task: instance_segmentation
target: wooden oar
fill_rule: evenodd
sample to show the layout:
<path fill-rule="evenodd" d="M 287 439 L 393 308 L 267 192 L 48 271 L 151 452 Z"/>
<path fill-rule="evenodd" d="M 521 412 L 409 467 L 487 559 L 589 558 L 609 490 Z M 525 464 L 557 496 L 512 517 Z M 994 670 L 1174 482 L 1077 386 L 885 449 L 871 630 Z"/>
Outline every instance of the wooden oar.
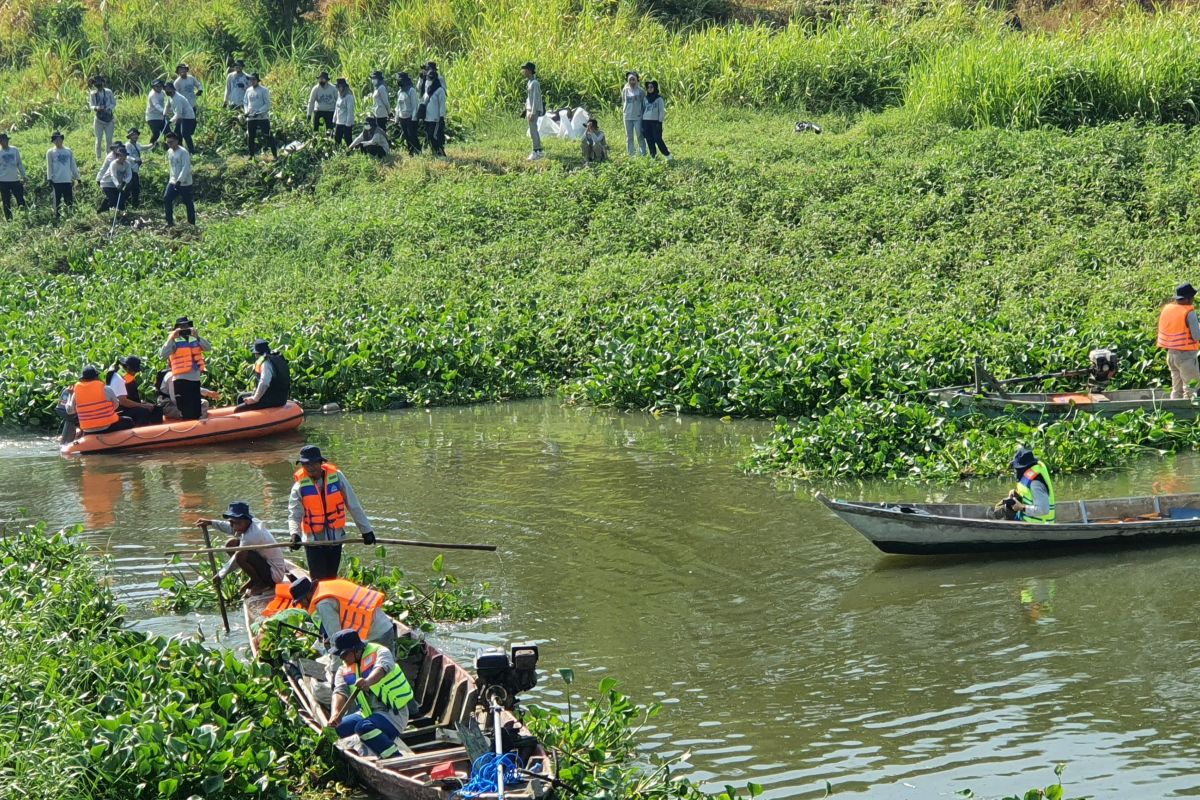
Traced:
<path fill-rule="evenodd" d="M 375 544 L 396 545 L 452 550 L 468 550 L 494 552 L 498 550 L 497 546 L 486 544 L 438 543 L 410 540 L 376 538 Z M 230 553 L 276 549 L 292 547 L 290 541 L 271 544 L 247 545 L 225 548 L 188 549 L 171 551 L 170 555 L 187 555 L 225 552 Z M 336 541 L 302 542 L 300 547 L 318 547 L 348 544 L 362 544 L 361 539 L 347 539 Z"/>
<path fill-rule="evenodd" d="M 226 633 L 230 634 L 230 626 L 221 583 L 217 576 L 218 571 L 215 559 L 213 554 L 218 551 L 211 547 L 211 540 L 207 524 L 201 527 L 206 544 L 208 547 L 208 559 L 213 572 L 213 577 L 214 589 L 217 595 L 222 618 Z"/>

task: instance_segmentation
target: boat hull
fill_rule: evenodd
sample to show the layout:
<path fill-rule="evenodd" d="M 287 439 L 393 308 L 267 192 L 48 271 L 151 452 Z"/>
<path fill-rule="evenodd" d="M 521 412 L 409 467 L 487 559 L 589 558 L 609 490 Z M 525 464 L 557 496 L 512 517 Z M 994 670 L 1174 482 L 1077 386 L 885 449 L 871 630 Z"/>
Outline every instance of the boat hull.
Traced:
<path fill-rule="evenodd" d="M 268 437 L 298 429 L 304 421 L 304 411 L 297 403 L 289 402 L 281 407 L 235 412 L 233 407 L 215 409 L 203 420 L 176 421 L 103 434 L 86 434 L 62 446 L 62 455 L 74 455 L 139 451 L 168 448 L 201 446 Z"/>
<path fill-rule="evenodd" d="M 1085 501 L 1057 505 L 1058 523 L 1040 524 L 984 518 L 989 509 L 983 505 L 854 503 L 836 500 L 819 493 L 816 498 L 879 549 L 888 554 L 921 555 L 1092 549 L 1106 546 L 1161 542 L 1200 541 L 1200 494 Z"/>
<path fill-rule="evenodd" d="M 1107 392 L 1049 393 L 1013 393 L 1003 396 L 995 392 L 976 393 L 962 390 L 949 390 L 933 394 L 938 400 L 948 403 L 957 410 L 968 413 L 982 413 L 991 417 L 1012 416 L 1029 420 L 1062 417 L 1075 413 L 1089 413 L 1104 416 L 1113 416 L 1124 412 L 1141 410 L 1149 412 L 1162 411 L 1170 412 L 1178 419 L 1193 420 L 1200 417 L 1200 407 L 1186 399 L 1171 399 L 1168 392 L 1156 389 L 1136 389 Z"/>

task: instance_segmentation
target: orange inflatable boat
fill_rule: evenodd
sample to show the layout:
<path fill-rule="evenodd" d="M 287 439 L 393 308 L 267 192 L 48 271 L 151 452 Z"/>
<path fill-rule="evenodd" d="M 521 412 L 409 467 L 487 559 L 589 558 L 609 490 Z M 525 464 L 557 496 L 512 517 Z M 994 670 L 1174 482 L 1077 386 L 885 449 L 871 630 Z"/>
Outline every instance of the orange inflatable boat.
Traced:
<path fill-rule="evenodd" d="M 298 429 L 304 421 L 304 411 L 297 403 L 289 402 L 281 407 L 235 412 L 233 407 L 213 409 L 205 420 L 176 421 L 102 434 L 86 434 L 60 447 L 63 455 L 125 452 L 174 447 L 190 447 L 266 437 Z"/>

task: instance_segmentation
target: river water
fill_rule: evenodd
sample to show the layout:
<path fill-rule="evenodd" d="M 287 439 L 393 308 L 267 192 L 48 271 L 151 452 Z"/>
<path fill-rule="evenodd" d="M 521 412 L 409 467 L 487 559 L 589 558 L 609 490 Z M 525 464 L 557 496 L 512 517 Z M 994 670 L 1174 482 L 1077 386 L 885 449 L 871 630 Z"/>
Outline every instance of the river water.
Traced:
<path fill-rule="evenodd" d="M 1067 796 L 1173 797 L 1200 796 L 1200 654 L 1195 621 L 1200 547 L 1179 546 L 1054 557 L 930 559 L 885 557 L 809 498 L 811 489 L 744 475 L 735 467 L 770 425 L 589 410 L 540 401 L 382 414 L 311 417 L 300 435 L 254 445 L 120 457 L 61 458 L 48 439 L 8 439 L 0 450 L 0 519 L 26 518 L 86 525 L 89 543 L 112 560 L 114 580 L 139 627 L 166 634 L 201 631 L 216 639 L 220 621 L 213 615 L 158 617 L 150 606 L 166 549 L 202 543 L 194 519 L 219 514 L 230 500 L 242 499 L 283 532 L 294 454 L 305 439 L 318 444 L 346 472 L 382 536 L 497 543 L 501 555 L 447 551 L 447 567 L 466 582 L 489 581 L 505 612 L 497 618 L 438 633 L 438 642 L 468 662 L 478 646 L 525 638 L 542 643 L 543 702 L 563 701 L 557 667 L 574 667 L 578 689 L 591 689 L 608 674 L 639 702 L 660 701 L 667 707 L 646 734 L 646 749 L 668 757 L 690 752 L 694 776 L 711 784 L 761 782 L 768 797 L 821 797 L 828 780 L 839 798 L 935 798 L 969 788 L 986 797 L 1053 783 L 1053 764 L 1066 761 Z M 1058 493 L 1065 499 L 1196 489 L 1200 460 L 1150 458 L 1132 472 L 1096 479 L 1059 478 Z M 942 490 L 875 484 L 835 487 L 838 496 L 874 499 L 993 499 L 1007 488 L 991 482 Z M 436 551 L 392 548 L 387 557 L 417 577 Z M 228 644 L 245 642 L 237 629 Z"/>

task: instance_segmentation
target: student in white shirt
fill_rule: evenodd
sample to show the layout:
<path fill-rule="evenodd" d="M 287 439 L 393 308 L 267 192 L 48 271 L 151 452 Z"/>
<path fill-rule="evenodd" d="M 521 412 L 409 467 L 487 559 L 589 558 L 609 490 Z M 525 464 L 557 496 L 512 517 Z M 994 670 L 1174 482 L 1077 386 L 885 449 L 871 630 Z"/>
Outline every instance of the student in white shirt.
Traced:
<path fill-rule="evenodd" d="M 180 146 L 180 138 L 178 133 L 173 131 L 167 134 L 169 178 L 164 196 L 164 205 L 167 226 L 174 226 L 174 206 L 177 199 L 186 206 L 188 224 L 195 225 L 196 218 L 192 179 L 191 159 L 189 151 Z"/>
<path fill-rule="evenodd" d="M 318 76 L 318 82 L 311 88 L 307 109 L 307 113 L 311 120 L 314 131 L 319 131 L 323 125 L 327 133 L 334 129 L 334 116 L 338 99 L 338 92 L 334 85 L 330 84 L 328 72 L 322 71 Z"/>
<path fill-rule="evenodd" d="M 536 68 L 533 62 L 526 62 L 522 67 L 522 72 L 526 80 L 526 89 L 525 112 L 531 143 L 531 152 L 527 160 L 539 160 L 544 157 L 538 124 L 539 118 L 545 114 L 545 108 L 540 83 L 536 76 Z"/>
<path fill-rule="evenodd" d="M 424 82 L 426 92 L 422 97 L 422 103 L 425 107 L 425 123 L 426 135 L 434 155 L 438 157 L 444 157 L 446 100 L 446 93 L 435 70 L 431 70 L 427 72 Z"/>
<path fill-rule="evenodd" d="M 243 109 L 245 93 L 249 85 L 248 77 L 243 70 L 245 61 L 237 58 L 233 63 L 233 69 L 227 76 L 224 100 L 226 107 L 238 110 Z"/>
<path fill-rule="evenodd" d="M 88 97 L 89 106 L 93 113 L 96 157 L 101 160 L 114 141 L 116 100 L 115 96 L 111 90 L 105 87 L 104 79 L 97 75 L 90 78 L 89 85 L 92 87 Z"/>
<path fill-rule="evenodd" d="M 398 76 L 399 86 L 396 104 L 396 120 L 401 129 L 403 139 L 409 155 L 416 155 L 422 150 L 418 134 L 418 125 L 417 116 L 419 104 L 419 98 L 417 90 L 407 72 L 401 72 Z"/>
<path fill-rule="evenodd" d="M 163 421 L 162 410 L 154 403 L 146 401 L 142 396 L 140 383 L 141 363 L 139 356 L 132 355 L 118 358 L 117 363 L 106 375 L 106 384 L 118 401 L 118 413 L 132 419 L 135 426 L 158 424 Z"/>
<path fill-rule="evenodd" d="M 152 149 L 167 128 L 167 117 L 166 113 L 167 101 L 167 96 L 164 90 L 165 83 L 160 79 L 155 79 L 152 83 L 150 91 L 147 96 L 147 102 L 145 114 L 145 119 L 151 132 L 151 136 L 149 145 Z"/>
<path fill-rule="evenodd" d="M 75 185 L 81 181 L 81 175 L 73 152 L 64 146 L 64 135 L 56 130 L 51 137 L 53 145 L 47 152 L 47 177 L 52 189 L 55 220 L 59 219 L 62 205 L 73 206 L 74 198 L 73 190 Z"/>
<path fill-rule="evenodd" d="M 360 150 L 365 153 L 380 157 L 386 157 L 390 152 L 390 144 L 382 127 L 376 125 L 373 119 L 368 119 L 367 125 L 359 136 L 350 145 L 350 150 Z"/>
<path fill-rule="evenodd" d="M 191 113 L 190 122 L 187 126 L 187 132 L 180 131 L 190 153 L 196 152 L 192 138 L 197 127 L 197 119 L 199 115 L 198 99 L 203 93 L 203 87 L 200 81 L 189 73 L 189 68 L 187 64 L 179 64 L 176 69 L 177 76 L 173 83 L 176 92 L 187 100 Z"/>
<path fill-rule="evenodd" d="M 128 206 L 135 209 L 140 203 L 140 170 L 142 166 L 145 154 L 150 149 L 140 144 L 140 131 L 136 128 L 132 128 L 127 131 L 127 139 L 124 145 L 133 174 L 128 189 Z"/>
<path fill-rule="evenodd" d="M 133 174 L 132 167 L 128 162 L 128 155 L 123 146 L 118 145 L 113 152 L 113 157 L 104 164 L 97 179 L 105 197 L 100 210 L 106 211 L 114 208 L 119 211 L 124 211 L 128 198 L 126 191 Z"/>
<path fill-rule="evenodd" d="M 9 135 L 5 132 L 0 132 L 0 195 L 2 199 L 4 218 L 9 221 L 13 220 L 12 207 L 14 198 L 19 207 L 27 209 L 24 193 L 24 183 L 27 179 L 27 174 L 18 149 L 9 145 Z"/>
<path fill-rule="evenodd" d="M 334 136 L 335 144 L 344 144 L 349 147 L 353 138 L 353 129 L 355 122 L 355 97 L 345 77 L 339 77 L 336 82 L 338 97 L 335 104 L 334 117 Z"/>
<path fill-rule="evenodd" d="M 372 122 L 381 127 L 385 124 L 390 112 L 389 97 L 384 77 L 381 71 L 375 70 L 370 77 L 374 88 L 371 97 L 371 111 L 367 119 L 368 124 Z"/>
<path fill-rule="evenodd" d="M 186 98 L 175 89 L 173 85 L 169 84 L 164 87 L 167 96 L 172 125 L 171 130 L 178 134 L 180 140 L 186 142 L 188 151 L 194 153 L 194 144 L 192 137 L 196 127 L 196 118 L 194 109 Z"/>
<path fill-rule="evenodd" d="M 259 76 L 256 72 L 247 75 L 250 85 L 245 94 L 244 111 L 246 117 L 248 154 L 253 157 L 258 153 L 260 140 L 265 138 L 274 156 L 278 157 L 277 146 L 270 129 L 270 94 L 268 89 L 261 85 Z"/>

